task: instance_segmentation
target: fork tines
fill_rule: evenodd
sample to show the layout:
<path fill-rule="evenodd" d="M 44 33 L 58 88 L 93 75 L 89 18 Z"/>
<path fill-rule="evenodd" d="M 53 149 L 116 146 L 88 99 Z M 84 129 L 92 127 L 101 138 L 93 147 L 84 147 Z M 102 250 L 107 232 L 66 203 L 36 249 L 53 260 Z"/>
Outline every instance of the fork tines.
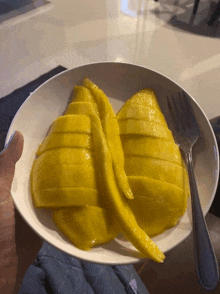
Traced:
<path fill-rule="evenodd" d="M 171 97 L 167 97 L 168 106 L 175 130 L 180 134 L 191 137 L 192 136 L 198 136 L 199 134 L 199 129 L 195 116 L 193 109 L 189 100 L 188 96 L 182 91 L 183 92 L 179 92 L 177 97 L 175 99 L 171 94 Z"/>

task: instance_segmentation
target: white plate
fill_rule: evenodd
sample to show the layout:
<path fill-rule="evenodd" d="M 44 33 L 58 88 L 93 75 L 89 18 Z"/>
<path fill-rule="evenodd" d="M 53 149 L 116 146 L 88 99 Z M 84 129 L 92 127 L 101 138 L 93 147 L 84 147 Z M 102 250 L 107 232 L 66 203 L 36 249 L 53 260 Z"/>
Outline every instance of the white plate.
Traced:
<path fill-rule="evenodd" d="M 15 175 L 12 187 L 12 197 L 17 208 L 23 217 L 33 230 L 45 240 L 57 248 L 73 256 L 89 261 L 108 264 L 125 264 L 139 262 L 139 254 L 130 243 L 122 238 L 118 238 L 104 246 L 100 246 L 89 251 L 83 251 L 76 248 L 61 234 L 52 221 L 50 215 L 50 211 L 36 209 L 33 205 L 29 187 L 29 181 L 30 171 L 35 155 L 38 146 L 45 136 L 51 123 L 59 116 L 63 113 L 69 101 L 70 96 L 74 86 L 82 83 L 83 78 L 88 77 L 102 89 L 108 95 L 115 111 L 119 110 L 123 103 L 139 90 L 144 88 L 151 87 L 156 91 L 161 108 L 168 121 L 169 117 L 166 101 L 166 97 L 171 94 L 174 95 L 182 89 L 175 83 L 157 72 L 139 66 L 121 63 L 114 63 L 100 63 L 87 65 L 65 71 L 50 79 L 33 92 L 20 108 L 11 125 L 7 138 L 8 139 L 14 130 L 18 130 L 23 133 L 25 142 L 22 156 L 16 167 Z M 201 130 L 201 135 L 194 149 L 195 173 L 202 207 L 205 215 L 208 211 L 215 195 L 218 180 L 219 160 L 217 144 L 212 129 L 208 120 L 198 104 L 190 96 L 190 100 L 198 120 Z M 182 242 L 191 233 L 191 207 L 190 200 L 187 210 L 177 226 L 154 238 L 153 238 L 161 250 L 165 253 Z"/>

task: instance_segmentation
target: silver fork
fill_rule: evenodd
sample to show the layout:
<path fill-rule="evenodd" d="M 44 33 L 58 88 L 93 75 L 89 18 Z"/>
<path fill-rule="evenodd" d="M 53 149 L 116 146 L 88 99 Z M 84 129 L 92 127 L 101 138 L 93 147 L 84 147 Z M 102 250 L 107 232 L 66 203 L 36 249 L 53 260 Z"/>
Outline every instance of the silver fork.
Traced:
<path fill-rule="evenodd" d="M 219 280 L 219 271 L 215 253 L 212 246 L 207 227 L 202 211 L 193 169 L 192 154 L 192 148 L 197 141 L 200 131 L 191 105 L 188 98 L 184 92 L 178 93 L 178 97 L 174 98 L 167 98 L 170 115 L 173 123 L 173 127 L 172 129 L 175 140 L 184 153 L 188 170 L 190 188 L 191 194 L 192 210 L 193 228 L 194 250 L 196 266 L 196 271 L 201 285 L 208 291 L 213 291 L 217 285 Z"/>

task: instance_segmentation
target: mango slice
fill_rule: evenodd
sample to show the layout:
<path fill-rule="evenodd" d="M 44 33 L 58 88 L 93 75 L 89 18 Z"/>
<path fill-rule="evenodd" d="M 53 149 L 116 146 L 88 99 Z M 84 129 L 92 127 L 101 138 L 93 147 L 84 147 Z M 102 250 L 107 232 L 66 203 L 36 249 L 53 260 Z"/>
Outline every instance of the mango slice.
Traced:
<path fill-rule="evenodd" d="M 124 155 L 121 142 L 119 128 L 116 116 L 108 99 L 104 92 L 100 89 L 88 79 L 84 79 L 84 85 L 89 89 L 93 96 L 95 102 L 96 102 L 99 113 L 99 115 L 102 125 L 103 130 L 107 141 L 108 147 L 110 150 L 113 161 L 113 164 L 118 184 L 125 196 L 129 199 L 133 199 L 132 191 L 130 189 L 126 174 L 124 170 Z"/>
<path fill-rule="evenodd" d="M 94 117 L 93 125 L 95 130 L 96 130 L 93 134 L 93 140 L 96 147 L 99 152 L 94 153 L 96 157 L 98 168 L 98 172 L 103 184 L 100 192 L 102 195 L 106 195 L 106 197 L 103 197 L 103 205 L 115 218 L 122 234 L 141 252 L 144 257 L 150 258 L 157 262 L 163 262 L 165 257 L 158 247 L 149 237 L 138 225 L 130 207 L 129 206 L 128 201 L 133 201 L 125 198 L 122 193 L 118 188 L 115 176 L 113 169 L 113 162 L 110 151 L 107 146 L 107 142 L 103 133 L 102 134 L 101 122 Z"/>
<path fill-rule="evenodd" d="M 69 148 L 86 148 L 91 149 L 93 148 L 92 139 L 91 135 L 83 133 L 52 133 L 51 135 L 46 137 L 42 144 L 40 145 L 38 149 L 37 154 L 39 156 L 46 151 L 54 149 Z"/>
<path fill-rule="evenodd" d="M 161 117 L 161 115 L 162 113 L 157 99 L 155 99 L 155 92 L 152 90 L 154 89 L 146 88 L 145 88 L 132 95 L 130 99 L 129 98 L 123 106 L 123 109 L 131 107 L 137 107 L 141 106 L 145 107 L 146 111 L 151 111 L 156 110 L 154 111 L 160 112 L 161 119 L 165 124 L 165 119 L 163 115 Z M 120 113 L 122 109 L 121 109 L 119 113 L 118 112 L 117 117 L 120 117 Z"/>
<path fill-rule="evenodd" d="M 123 151 L 120 155 L 121 145 L 119 129 L 115 115 L 113 115 L 112 109 L 106 101 L 104 93 L 88 80 L 85 80 L 84 83 L 91 91 L 96 99 L 99 111 L 99 117 L 90 109 L 90 115 L 92 123 L 93 133 L 93 143 L 96 148 L 94 153 L 96 160 L 98 176 L 100 180 L 99 187 L 101 194 L 106 196 L 100 200 L 102 206 L 106 208 L 113 215 L 114 215 L 120 230 L 127 238 L 145 257 L 149 257 L 159 262 L 163 262 L 164 256 L 157 246 L 138 225 L 132 212 L 128 205 L 127 201 L 122 192 L 125 192 L 126 184 L 120 176 L 122 190 L 119 190 L 116 181 L 122 172 L 122 168 L 124 163 L 123 156 Z M 71 105 L 69 108 L 68 113 L 78 113 L 78 106 Z M 80 98 L 84 99 L 83 93 Z M 80 88 L 78 88 L 78 93 L 80 92 Z M 127 178 L 125 174 L 125 179 L 127 182 Z M 85 90 L 83 89 L 84 93 L 85 95 Z"/>
<path fill-rule="evenodd" d="M 56 165 L 42 165 L 40 169 L 38 164 L 36 163 L 33 171 L 35 175 L 35 180 L 36 180 L 33 184 L 33 190 L 38 189 L 42 190 L 43 189 L 55 188 L 66 187 L 84 187 L 96 189 L 96 172 L 94 166 L 88 166 L 85 164 L 73 164 L 75 165 L 68 164 L 64 165 L 64 164 L 60 165 L 54 164 Z"/>
<path fill-rule="evenodd" d="M 125 162 L 125 169 L 128 177 L 131 176 L 138 176 L 150 178 L 164 182 L 176 185 L 179 187 L 183 187 L 183 182 L 185 177 L 184 170 L 181 165 L 172 162 L 167 160 L 161 160 L 160 158 L 137 156 L 128 155 Z"/>
<path fill-rule="evenodd" d="M 125 170 L 134 196 L 134 200 L 129 202 L 129 206 L 134 214 L 138 225 L 150 236 L 155 236 L 176 225 L 179 219 L 185 212 L 189 193 L 188 178 L 187 171 L 178 146 L 176 145 L 171 132 L 168 128 L 164 117 L 160 109 L 155 93 L 150 89 L 144 89 L 132 96 L 123 106 L 117 115 L 121 134 L 122 144 L 125 156 Z"/>
<path fill-rule="evenodd" d="M 178 146 L 172 141 L 168 140 L 164 140 L 159 138 L 143 136 L 126 136 L 126 138 L 125 139 L 123 135 L 122 140 L 124 151 L 125 156 L 135 155 L 140 156 L 147 157 L 158 158 L 179 164 L 181 165 L 181 159 L 182 159 L 180 151 Z"/>
<path fill-rule="evenodd" d="M 53 219 L 55 223 L 60 230 L 74 245 L 80 249 L 84 250 L 88 250 L 92 247 L 106 243 L 110 241 L 116 237 L 118 233 L 117 228 L 114 224 L 113 220 L 109 218 L 107 211 L 103 208 L 90 206 L 85 206 L 81 207 L 72 207 L 67 209 L 53 210 Z"/>
<path fill-rule="evenodd" d="M 99 194 L 97 188 L 96 172 L 94 166 L 94 160 L 92 152 L 91 127 L 91 122 L 89 117 L 85 115 L 75 115 L 77 116 L 64 115 L 63 117 L 56 119 L 52 126 L 48 135 L 39 147 L 37 153 L 38 157 L 34 160 L 31 177 L 31 189 L 34 202 L 37 208 L 43 207 L 52 209 L 71 206 L 82 205 L 99 205 Z M 72 129 L 79 132 L 72 133 Z M 69 125 L 74 128 L 69 129 Z"/>
<path fill-rule="evenodd" d="M 166 207 L 172 208 L 179 214 L 183 213 L 186 208 L 186 200 L 187 200 L 185 196 L 188 191 L 186 191 L 176 185 L 165 182 L 160 183 L 162 181 L 150 178 L 138 176 L 129 176 L 129 182 L 132 188 L 135 198 L 141 196 L 146 198 L 155 201 L 155 206 L 160 203 L 162 209 L 163 206 L 166 210 Z M 133 205 L 133 201 L 128 203 Z M 152 208 L 152 213 L 154 210 Z"/>
<path fill-rule="evenodd" d="M 175 207 L 170 206 L 166 206 L 167 202 L 163 202 L 161 203 L 157 197 L 155 199 L 151 194 L 151 197 L 136 196 L 132 203 L 131 208 L 133 212 L 140 227 L 151 237 L 158 235 L 171 228 L 177 224 L 177 215 Z M 171 194 L 173 192 L 172 189 L 168 192 Z M 182 211 L 178 215 L 181 216 Z"/>
<path fill-rule="evenodd" d="M 46 165 L 46 164 L 50 166 L 62 164 L 83 164 L 90 165 L 94 166 L 94 159 L 93 152 L 91 149 L 85 148 L 76 148 L 74 149 L 74 153 L 73 155 L 72 148 L 68 147 L 65 148 L 58 148 L 50 150 L 47 150 L 39 156 L 37 161 L 36 164 L 39 165 L 39 170 L 40 172 L 42 166 Z"/>
<path fill-rule="evenodd" d="M 94 160 L 89 150 L 88 149 L 78 148 L 73 153 L 73 148 L 64 148 L 62 149 L 48 150 L 35 160 L 32 170 L 32 184 L 31 186 L 33 199 L 36 207 L 41 208 L 43 207 L 52 209 L 56 208 L 80 205 L 99 205 L 98 194 L 96 183 L 96 172 L 94 168 Z"/>
<path fill-rule="evenodd" d="M 143 120 L 148 122 L 152 122 L 161 126 L 167 128 L 167 124 L 162 113 L 161 112 L 158 108 L 146 107 L 147 106 L 137 105 L 129 106 L 126 104 L 121 109 L 117 116 L 118 121 L 119 120 L 134 119 Z"/>
<path fill-rule="evenodd" d="M 53 188 L 41 189 L 43 190 L 38 189 L 34 191 L 32 190 L 33 199 L 34 203 L 37 208 L 58 209 L 65 208 L 90 205 L 91 206 L 100 206 L 99 191 L 95 189 L 84 187 L 62 187 L 58 188 Z"/>
<path fill-rule="evenodd" d="M 60 231 L 77 247 L 88 251 L 91 247 L 111 241 L 120 231 L 144 257 L 149 258 L 157 262 L 163 262 L 165 257 L 157 245 L 151 240 L 150 236 L 154 236 L 175 225 L 186 209 L 187 189 L 187 174 L 178 148 L 175 144 L 171 132 L 168 128 L 153 91 L 149 89 L 145 89 L 132 96 L 125 104 L 116 116 L 104 92 L 89 80 L 85 79 L 82 86 L 75 86 L 74 91 L 74 96 L 65 113 L 54 121 L 47 135 L 37 151 L 37 157 L 33 164 L 31 176 L 31 187 L 33 199 L 36 207 L 53 209 L 53 219 Z M 142 164 L 147 164 L 143 169 Z"/>
<path fill-rule="evenodd" d="M 91 116 L 92 115 L 99 115 L 96 104 L 88 102 L 83 102 L 79 101 L 81 102 L 74 102 L 70 103 L 65 113 L 68 114 L 78 114 Z"/>
<path fill-rule="evenodd" d="M 85 115 L 65 115 L 57 118 L 53 123 L 50 130 L 50 134 L 53 133 L 72 133 L 76 132 L 90 134 L 91 132 L 91 121 L 89 116 Z"/>
<path fill-rule="evenodd" d="M 163 127 L 158 124 L 156 124 L 153 122 L 149 122 L 145 120 L 131 119 L 126 119 L 124 120 L 118 120 L 119 127 L 121 136 L 122 135 L 135 135 L 133 134 L 140 135 L 144 135 L 158 138 L 162 138 L 172 140 L 173 138 L 171 131 L 167 128 Z"/>
<path fill-rule="evenodd" d="M 74 87 L 74 91 L 72 99 L 72 102 L 88 102 L 93 104 L 93 106 L 95 106 L 98 112 L 97 105 L 94 105 L 96 102 L 93 95 L 89 89 L 85 86 L 83 85 L 81 86 L 76 86 Z"/>
<path fill-rule="evenodd" d="M 53 123 L 48 134 L 39 147 L 37 153 L 38 157 L 34 160 L 31 177 L 31 185 L 33 200 L 36 207 L 54 209 L 53 213 L 54 219 L 58 227 L 74 244 L 80 248 L 88 249 L 96 245 L 108 242 L 114 238 L 118 233 L 118 227 L 115 226 L 113 220 L 109 221 L 108 212 L 101 208 L 100 193 L 97 178 L 97 168 L 94 155 L 96 147 L 93 141 L 93 134 L 95 131 L 93 125 L 94 120 L 100 121 L 98 114 L 97 107 L 89 90 L 85 87 L 77 87 L 73 102 L 68 107 L 63 116 L 56 119 Z"/>

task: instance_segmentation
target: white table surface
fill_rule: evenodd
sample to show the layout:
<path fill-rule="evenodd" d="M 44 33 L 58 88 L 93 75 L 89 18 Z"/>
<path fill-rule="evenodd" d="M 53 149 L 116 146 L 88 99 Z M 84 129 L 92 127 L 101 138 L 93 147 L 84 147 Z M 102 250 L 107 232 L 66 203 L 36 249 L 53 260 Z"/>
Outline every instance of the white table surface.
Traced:
<path fill-rule="evenodd" d="M 6 15 L 0 16 L 0 97 L 4 96 L 12 90 L 26 83 L 58 65 L 62 65 L 69 68 L 92 62 L 107 61 L 116 61 L 132 63 L 145 66 L 158 71 L 173 79 L 188 91 L 196 100 L 204 110 L 209 119 L 220 114 L 219 99 L 220 60 L 219 20 L 211 28 L 205 24 L 208 19 L 210 4 L 205 1 L 200 1 L 199 7 L 194 22 L 190 24 L 193 2 L 168 0 L 156 2 L 152 0 L 98 0 L 94 1 L 84 0 L 68 0 L 62 1 L 58 0 L 42 1 L 35 1 L 36 9 L 24 9 L 11 17 Z"/>
<path fill-rule="evenodd" d="M 200 1 L 196 17 L 192 19 L 193 2 L 168 0 L 160 0 L 156 2 L 152 0 L 76 0 L 47 0 L 35 1 L 34 6 L 0 16 L 0 97 L 7 95 L 15 89 L 27 83 L 55 67 L 59 65 L 70 68 L 89 63 L 104 61 L 117 61 L 141 65 L 158 71 L 172 79 L 188 91 L 200 105 L 209 119 L 220 115 L 220 88 L 219 84 L 220 76 L 220 28 L 218 20 L 211 28 L 206 25 L 215 3 Z M 192 250 L 192 242 L 190 238 L 168 254 L 167 261 L 162 267 L 153 264 L 147 265 L 145 273 L 151 272 L 150 281 L 147 275 L 141 274 L 152 293 L 183 293 L 201 293 L 196 283 Z M 209 213 L 207 219 L 218 260 L 220 260 L 220 220 Z"/>

